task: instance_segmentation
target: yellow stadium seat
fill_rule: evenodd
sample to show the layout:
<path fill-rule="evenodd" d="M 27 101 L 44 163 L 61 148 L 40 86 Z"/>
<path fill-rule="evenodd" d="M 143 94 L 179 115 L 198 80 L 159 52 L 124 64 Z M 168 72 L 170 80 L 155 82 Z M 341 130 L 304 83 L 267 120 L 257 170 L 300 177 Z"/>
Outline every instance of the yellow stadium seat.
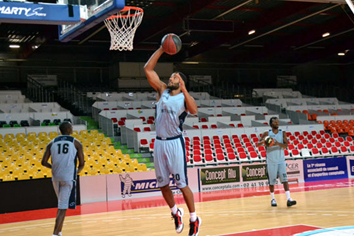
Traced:
<path fill-rule="evenodd" d="M 90 134 L 93 136 L 97 136 L 98 134 L 98 130 L 90 130 Z"/>
<path fill-rule="evenodd" d="M 135 172 L 136 171 L 134 167 L 130 166 L 126 166 L 125 171 L 126 172 Z"/>
<path fill-rule="evenodd" d="M 110 174 L 111 173 L 109 168 L 105 167 L 101 167 L 100 170 L 100 174 Z"/>
<path fill-rule="evenodd" d="M 6 181 L 14 181 L 15 180 L 13 176 L 8 174 L 9 175 L 5 175 L 3 178 L 4 183 Z"/>
<path fill-rule="evenodd" d="M 20 156 L 16 161 L 16 165 L 17 167 L 21 167 L 22 168 L 23 167 L 25 163 L 25 159 L 24 158 Z"/>
<path fill-rule="evenodd" d="M 16 133 L 16 138 L 17 142 L 21 142 L 21 141 L 26 139 L 26 135 L 23 133 L 18 133 L 17 135 Z"/>
<path fill-rule="evenodd" d="M 136 160 L 138 159 L 131 159 L 131 161 L 130 165 L 134 166 L 135 167 L 139 165 L 138 161 Z"/>
<path fill-rule="evenodd" d="M 59 134 L 57 134 L 59 133 L 55 131 L 51 131 L 49 134 L 49 138 L 52 139 L 56 138 Z"/>
<path fill-rule="evenodd" d="M 18 180 L 25 180 L 30 179 L 30 177 L 28 173 L 23 173 L 18 176 Z"/>
<path fill-rule="evenodd" d="M 37 137 L 37 134 L 34 132 L 30 132 L 27 134 L 27 138 L 32 137 Z"/>
<path fill-rule="evenodd" d="M 88 135 L 88 134 L 87 130 L 81 130 L 80 132 L 80 136 L 85 139 Z"/>
<path fill-rule="evenodd" d="M 116 155 L 123 155 L 122 152 L 122 150 L 120 149 L 116 149 Z"/>
<path fill-rule="evenodd" d="M 52 177 L 52 173 L 51 169 L 43 167 L 41 170 L 41 171 L 46 178 L 48 178 Z"/>
<path fill-rule="evenodd" d="M 128 154 L 123 154 L 123 157 L 126 158 L 130 159 L 130 155 Z"/>
<path fill-rule="evenodd" d="M 15 168 L 12 173 L 13 177 L 18 179 L 21 174 L 24 173 L 21 171 L 23 170 L 19 168 Z"/>
<path fill-rule="evenodd" d="M 8 138 L 14 139 L 15 137 L 13 133 L 7 133 L 9 134 L 5 134 L 5 139 Z"/>
<path fill-rule="evenodd" d="M 37 145 L 41 143 L 41 141 L 37 138 L 33 139 L 27 139 L 27 140 L 35 145 Z"/>
<path fill-rule="evenodd" d="M 113 169 L 113 173 L 123 173 L 123 171 L 121 167 L 119 166 L 115 166 Z"/>
<path fill-rule="evenodd" d="M 94 168 L 90 168 L 88 172 L 87 171 L 87 175 L 97 175 L 98 174 L 96 169 Z"/>
<path fill-rule="evenodd" d="M 97 136 L 98 139 L 102 139 L 101 140 L 105 138 L 104 133 L 98 133 Z"/>
<path fill-rule="evenodd" d="M 145 164 L 142 164 L 138 165 L 137 169 L 139 170 L 137 171 L 147 171 L 147 168 Z"/>
<path fill-rule="evenodd" d="M 34 173 L 32 177 L 33 179 L 44 178 L 44 176 L 42 172 L 37 172 L 35 173 Z"/>
<path fill-rule="evenodd" d="M 111 162 L 107 162 L 106 167 L 112 169 L 115 167 L 115 163 Z"/>

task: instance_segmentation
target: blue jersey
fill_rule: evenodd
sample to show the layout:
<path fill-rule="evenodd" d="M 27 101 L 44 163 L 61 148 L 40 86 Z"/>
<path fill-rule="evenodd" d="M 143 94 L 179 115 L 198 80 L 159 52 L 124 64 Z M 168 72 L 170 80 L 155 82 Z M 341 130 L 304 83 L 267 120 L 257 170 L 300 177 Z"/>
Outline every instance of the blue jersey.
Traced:
<path fill-rule="evenodd" d="M 175 137 L 181 135 L 183 130 L 182 126 L 184 122 L 187 115 L 185 104 L 185 98 L 183 92 L 173 96 L 170 95 L 170 90 L 166 89 L 162 94 L 159 100 L 156 104 L 156 120 L 155 118 L 156 134 L 157 136 L 163 138 L 168 138 Z"/>
<path fill-rule="evenodd" d="M 267 163 L 281 163 L 285 161 L 284 151 L 282 147 L 278 146 L 271 146 L 273 147 L 268 147 L 266 148 L 267 156 Z M 269 132 L 268 136 L 269 136 L 274 139 L 278 141 L 276 142 L 283 143 L 283 131 L 280 129 L 279 129 L 277 134 L 273 133 L 272 130 L 269 130 Z"/>

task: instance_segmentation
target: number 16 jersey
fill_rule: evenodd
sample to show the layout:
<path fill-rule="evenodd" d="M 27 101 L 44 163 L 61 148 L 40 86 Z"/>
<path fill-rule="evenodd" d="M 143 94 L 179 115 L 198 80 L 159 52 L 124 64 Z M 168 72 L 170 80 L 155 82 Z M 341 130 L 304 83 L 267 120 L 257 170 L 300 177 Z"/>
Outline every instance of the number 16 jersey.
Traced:
<path fill-rule="evenodd" d="M 67 135 L 63 135 L 56 138 L 52 141 L 52 145 L 50 151 L 51 151 L 52 173 L 52 181 L 70 181 L 76 179 L 76 174 L 77 154 L 77 150 L 74 144 L 75 138 Z"/>

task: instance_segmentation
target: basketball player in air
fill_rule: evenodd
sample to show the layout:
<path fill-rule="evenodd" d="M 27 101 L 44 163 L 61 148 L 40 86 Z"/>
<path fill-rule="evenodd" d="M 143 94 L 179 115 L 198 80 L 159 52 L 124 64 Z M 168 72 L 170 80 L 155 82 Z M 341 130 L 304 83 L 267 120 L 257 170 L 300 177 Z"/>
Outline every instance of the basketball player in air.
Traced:
<path fill-rule="evenodd" d="M 184 225 L 182 220 L 184 213 L 183 208 L 177 208 L 175 203 L 173 194 L 169 187 L 171 173 L 178 187 L 181 191 L 190 213 L 190 230 L 188 235 L 193 236 L 199 235 L 199 228 L 201 224 L 201 219 L 196 214 L 193 194 L 188 185 L 186 159 L 185 141 L 182 135 L 182 125 L 188 113 L 197 114 L 197 106 L 194 99 L 188 92 L 185 85 L 185 75 L 180 72 L 173 73 L 169 79 L 168 85 L 161 81 L 154 69 L 160 56 L 165 52 L 161 46 L 150 58 L 143 68 L 149 83 L 158 93 L 158 100 L 156 103 L 156 117 L 155 122 L 157 135 L 154 146 L 154 159 L 156 176 L 159 187 L 166 202 L 170 208 L 172 216 L 175 222 L 175 229 L 178 234 L 182 232 Z"/>
<path fill-rule="evenodd" d="M 48 168 L 52 169 L 52 180 L 54 189 L 58 198 L 58 208 L 53 235 L 54 236 L 61 236 L 62 229 L 67 208 L 68 209 L 76 209 L 76 175 L 81 172 L 84 167 L 84 156 L 82 144 L 71 135 L 73 131 L 73 127 L 70 122 L 62 122 L 59 127 L 62 135 L 59 136 L 50 142 L 47 146 L 42 159 L 42 165 Z M 79 160 L 79 164 L 78 169 L 76 169 L 77 159 Z M 47 163 L 51 155 L 51 164 Z"/>
<path fill-rule="evenodd" d="M 271 206 L 276 208 L 277 204 L 275 199 L 274 190 L 274 186 L 278 177 L 283 184 L 284 189 L 287 197 L 287 205 L 288 207 L 296 205 L 296 201 L 292 200 L 290 196 L 289 186 L 287 177 L 286 166 L 285 160 L 284 151 L 288 146 L 288 141 L 287 137 L 286 132 L 279 129 L 279 121 L 277 117 L 272 117 L 269 122 L 272 129 L 268 131 L 264 132 L 261 138 L 257 144 L 257 148 L 264 144 L 264 141 L 267 136 L 269 136 L 274 140 L 274 144 L 270 147 L 266 147 L 266 157 L 268 177 L 270 194 L 271 194 Z"/>

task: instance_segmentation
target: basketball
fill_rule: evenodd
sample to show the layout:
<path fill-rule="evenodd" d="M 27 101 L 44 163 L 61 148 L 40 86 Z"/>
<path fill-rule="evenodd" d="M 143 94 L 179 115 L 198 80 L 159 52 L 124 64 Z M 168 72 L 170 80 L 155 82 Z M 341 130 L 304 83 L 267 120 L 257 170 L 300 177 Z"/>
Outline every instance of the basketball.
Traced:
<path fill-rule="evenodd" d="M 270 136 L 266 136 L 268 137 L 265 137 L 265 141 L 264 142 L 267 147 L 269 147 L 273 146 L 274 142 L 274 141 Z"/>
<path fill-rule="evenodd" d="M 182 44 L 181 39 L 176 35 L 172 33 L 169 33 L 164 36 L 161 41 L 161 44 L 165 53 L 172 55 L 176 54 L 181 50 Z"/>

